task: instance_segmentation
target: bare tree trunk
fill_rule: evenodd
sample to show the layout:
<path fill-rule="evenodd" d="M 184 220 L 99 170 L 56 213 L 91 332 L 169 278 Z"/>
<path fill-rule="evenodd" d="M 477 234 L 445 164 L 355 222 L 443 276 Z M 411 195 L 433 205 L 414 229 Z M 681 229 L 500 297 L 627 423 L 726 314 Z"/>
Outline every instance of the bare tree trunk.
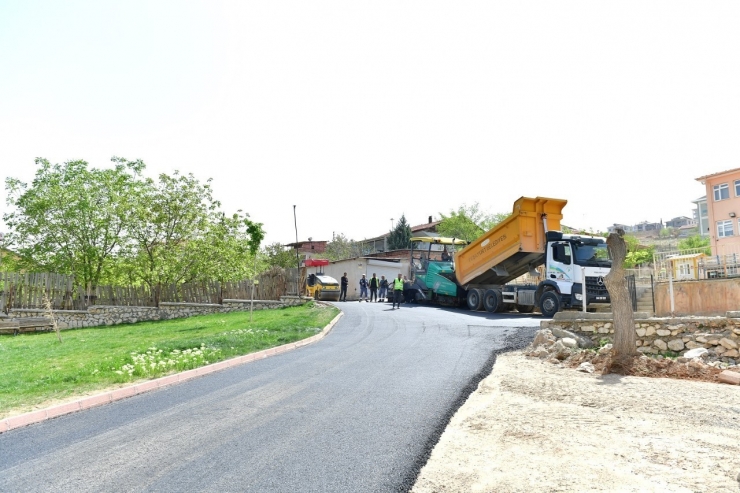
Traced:
<path fill-rule="evenodd" d="M 605 284 L 610 295 L 614 327 L 614 342 L 613 346 L 614 354 L 612 367 L 617 370 L 628 368 L 632 358 L 636 353 L 636 334 L 634 324 L 634 314 L 630 295 L 625 275 L 624 262 L 627 252 L 627 247 L 623 237 L 624 231 L 620 229 L 615 233 L 608 234 L 607 243 L 612 260 L 612 266 L 610 272 L 604 279 Z"/>
<path fill-rule="evenodd" d="M 155 307 L 159 308 L 160 304 L 161 294 L 161 283 L 157 283 L 154 287 L 154 307 Z"/>

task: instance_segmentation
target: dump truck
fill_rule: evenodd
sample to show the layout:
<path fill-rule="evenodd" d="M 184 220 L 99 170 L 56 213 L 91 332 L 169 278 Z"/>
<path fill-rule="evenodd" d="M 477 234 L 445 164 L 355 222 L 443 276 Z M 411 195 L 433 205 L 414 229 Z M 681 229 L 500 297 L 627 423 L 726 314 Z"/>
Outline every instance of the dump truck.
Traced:
<path fill-rule="evenodd" d="M 432 244 L 438 244 L 454 246 L 458 239 L 413 237 L 411 242 L 425 242 L 430 245 L 426 256 L 417 249 L 417 258 L 412 248 L 412 279 L 423 295 L 423 300 L 449 305 L 463 304 L 472 310 L 484 309 L 492 313 L 514 309 L 528 314 L 538 308 L 544 317 L 551 317 L 560 310 L 610 302 L 603 278 L 609 272 L 611 265 L 605 238 L 564 233 L 560 231 L 563 207 L 567 204 L 567 200 L 539 197 L 533 198 L 521 197 L 514 203 L 513 212 L 508 218 L 459 251 L 453 252 L 450 260 L 433 257 Z M 511 282 L 528 273 L 539 278 L 537 283 L 515 284 Z"/>

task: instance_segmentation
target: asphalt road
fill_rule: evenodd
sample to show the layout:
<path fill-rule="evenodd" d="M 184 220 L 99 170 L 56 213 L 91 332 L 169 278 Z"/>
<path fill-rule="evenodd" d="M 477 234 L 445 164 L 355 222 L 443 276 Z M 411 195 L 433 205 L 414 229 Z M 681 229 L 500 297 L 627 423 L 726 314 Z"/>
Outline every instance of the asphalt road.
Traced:
<path fill-rule="evenodd" d="M 338 304 L 346 314 L 325 339 L 313 345 L 101 407 L 57 418 L 0 435 L 0 491 L 227 491 L 350 492 L 401 491 L 408 490 L 453 413 L 490 369 L 496 353 L 528 343 L 540 318 L 516 314 L 496 315 L 413 305 L 394 310 L 385 304 L 349 302 Z"/>

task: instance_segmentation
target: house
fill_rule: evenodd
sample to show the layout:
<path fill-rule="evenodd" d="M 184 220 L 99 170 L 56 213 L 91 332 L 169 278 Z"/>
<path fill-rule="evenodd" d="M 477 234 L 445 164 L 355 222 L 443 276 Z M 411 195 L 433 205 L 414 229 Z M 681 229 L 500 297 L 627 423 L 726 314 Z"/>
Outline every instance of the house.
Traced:
<path fill-rule="evenodd" d="M 313 240 L 310 238 L 305 241 L 301 241 L 284 245 L 283 246 L 292 248 L 297 249 L 299 253 L 308 255 L 324 253 L 328 242 L 327 240 Z"/>
<path fill-rule="evenodd" d="M 371 255 L 390 251 L 389 250 L 387 242 L 390 232 L 380 235 L 380 236 L 359 241 L 363 246 L 362 250 L 365 255 Z M 429 222 L 410 227 L 412 236 L 436 236 L 437 227 L 441 221 L 433 221 L 433 216 L 429 216 L 427 221 Z"/>
<path fill-rule="evenodd" d="M 647 221 L 642 222 L 637 224 L 633 228 L 633 232 L 640 232 L 659 231 L 663 229 L 663 222 L 651 223 Z"/>
<path fill-rule="evenodd" d="M 619 229 L 623 230 L 625 233 L 633 231 L 633 227 L 623 224 L 615 223 L 611 226 L 607 227 L 608 234 L 609 233 L 615 233 Z"/>
<path fill-rule="evenodd" d="M 699 262 L 706 256 L 702 253 L 694 253 L 696 254 L 676 255 L 667 257 L 667 260 L 670 262 L 674 280 L 694 280 L 699 279 Z"/>
<path fill-rule="evenodd" d="M 706 187 L 707 223 L 711 249 L 713 255 L 726 255 L 740 253 L 740 224 L 737 219 L 740 212 L 740 167 L 695 178 Z"/>
<path fill-rule="evenodd" d="M 709 234 L 708 210 L 707 203 L 707 199 L 706 195 L 691 202 L 697 205 L 693 212 L 695 222 L 698 228 L 699 234 L 702 236 L 708 236 Z"/>
<path fill-rule="evenodd" d="M 690 218 L 683 216 L 679 216 L 665 222 L 665 227 L 668 228 L 681 228 L 681 227 L 694 224 L 694 220 Z"/>

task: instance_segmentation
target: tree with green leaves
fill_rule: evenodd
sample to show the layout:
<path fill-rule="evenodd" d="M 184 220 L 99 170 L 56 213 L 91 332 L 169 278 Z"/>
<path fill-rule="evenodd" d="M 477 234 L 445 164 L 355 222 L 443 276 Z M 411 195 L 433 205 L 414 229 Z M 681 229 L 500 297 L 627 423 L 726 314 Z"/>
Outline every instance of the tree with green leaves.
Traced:
<path fill-rule="evenodd" d="M 407 249 L 411 247 L 411 240 L 412 234 L 410 225 L 406 221 L 405 215 L 402 215 L 393 230 L 391 230 L 388 239 L 388 246 L 389 250 Z"/>
<path fill-rule="evenodd" d="M 142 161 L 130 161 L 113 157 L 113 169 L 99 169 L 90 167 L 87 162 L 80 160 L 52 165 L 48 160 L 39 158 L 35 162 L 38 167 L 34 180 L 30 185 L 13 178 L 6 178 L 7 204 L 13 209 L 2 217 L 10 229 L 7 240 L 17 251 L 24 268 L 74 275 L 77 283 L 86 287 L 96 287 L 109 270 L 131 224 L 131 214 L 142 183 L 141 173 L 145 166 Z"/>
<path fill-rule="evenodd" d="M 236 281 L 254 277 L 257 273 L 256 256 L 259 250 L 259 246 L 264 236 L 262 224 L 251 221 L 248 215 L 239 211 L 228 217 L 223 213 L 211 214 L 205 234 L 193 240 L 193 247 L 199 252 L 199 259 L 194 267 L 193 277 L 199 280 L 217 280 L 221 282 Z"/>
<path fill-rule="evenodd" d="M 322 257 L 332 261 L 335 261 L 362 256 L 363 252 L 360 244 L 351 239 L 347 238 L 344 234 L 340 233 L 338 234 L 334 234 L 331 241 L 327 243 L 326 249 Z"/>
<path fill-rule="evenodd" d="M 198 265 L 203 263 L 203 240 L 212 230 L 212 223 L 220 203 L 213 198 L 210 182 L 202 183 L 191 174 L 185 176 L 176 171 L 172 176 L 160 174 L 158 182 L 148 179 L 131 213 L 132 221 L 129 231 L 131 242 L 126 253 L 127 260 L 126 265 L 129 275 L 133 280 L 145 283 L 155 294 L 155 305 L 158 306 L 162 287 L 171 284 L 197 280 Z"/>
<path fill-rule="evenodd" d="M 507 213 L 490 214 L 481 210 L 477 202 L 469 206 L 465 204 L 461 205 L 456 211 L 452 209 L 448 215 L 440 213 L 442 219 L 437 227 L 437 231 L 441 236 L 461 239 L 471 242 L 509 217 L 511 215 Z"/>
<path fill-rule="evenodd" d="M 655 245 L 647 246 L 640 245 L 638 238 L 633 235 L 624 235 L 622 238 L 626 246 L 626 257 L 624 261 L 624 268 L 633 268 L 639 265 L 645 265 L 651 263 L 654 257 L 655 249 Z"/>
<path fill-rule="evenodd" d="M 29 262 L 27 260 L 23 259 L 15 252 L 0 246 L 0 272 L 21 272 Z"/>
<path fill-rule="evenodd" d="M 711 256 L 710 238 L 708 236 L 694 235 L 678 242 L 678 249 L 682 254 L 698 252 Z"/>
<path fill-rule="evenodd" d="M 259 270 L 266 270 L 275 266 L 281 267 L 285 269 L 294 268 L 296 267 L 296 257 L 294 248 L 286 250 L 282 244 L 278 242 L 275 242 L 263 247 L 260 256 L 262 260 L 262 266 Z"/>

